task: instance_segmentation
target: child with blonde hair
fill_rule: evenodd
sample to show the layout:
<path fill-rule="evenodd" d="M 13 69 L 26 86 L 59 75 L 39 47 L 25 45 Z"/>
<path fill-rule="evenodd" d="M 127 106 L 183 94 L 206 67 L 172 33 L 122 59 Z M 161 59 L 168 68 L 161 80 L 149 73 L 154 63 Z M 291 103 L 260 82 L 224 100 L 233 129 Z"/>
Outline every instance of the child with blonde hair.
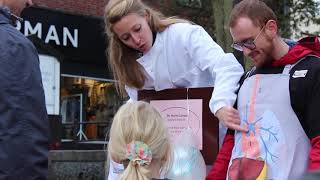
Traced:
<path fill-rule="evenodd" d="M 120 173 L 118 178 L 121 180 L 149 180 L 153 178 L 157 179 L 161 179 L 161 174 L 165 174 L 167 171 L 170 163 L 171 149 L 170 141 L 166 126 L 159 112 L 147 103 L 139 101 L 127 103 L 120 108 L 116 114 L 113 121 L 110 132 L 110 137 L 108 147 L 109 158 L 116 162 L 124 165 L 124 170 Z"/>

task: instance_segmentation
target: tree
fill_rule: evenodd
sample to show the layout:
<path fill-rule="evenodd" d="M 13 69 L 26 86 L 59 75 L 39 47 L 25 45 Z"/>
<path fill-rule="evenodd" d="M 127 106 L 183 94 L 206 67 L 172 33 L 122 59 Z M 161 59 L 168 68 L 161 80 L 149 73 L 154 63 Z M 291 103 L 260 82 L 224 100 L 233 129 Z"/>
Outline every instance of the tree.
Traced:
<path fill-rule="evenodd" d="M 300 38 L 303 32 L 301 26 L 309 26 L 311 23 L 320 25 L 320 11 L 319 2 L 315 2 L 314 0 L 302 0 L 304 1 L 298 0 L 265 0 L 266 4 L 273 9 L 276 14 L 277 15 L 280 27 L 280 33 L 282 37 L 289 38 L 293 37 L 296 38 Z M 320 29 L 314 31 L 314 34 L 320 35 Z"/>
<path fill-rule="evenodd" d="M 229 19 L 232 8 L 235 4 L 239 2 L 239 0 L 211 0 L 212 7 L 214 18 L 214 24 L 211 25 L 214 26 L 215 31 L 214 33 L 216 38 L 216 42 L 227 52 L 233 52 L 240 64 L 244 65 L 243 56 L 242 52 L 237 51 L 232 49 L 231 45 L 233 42 L 229 31 L 228 24 Z"/>
<path fill-rule="evenodd" d="M 217 43 L 226 51 L 228 52 L 232 52 L 232 50 L 230 46 L 232 43 L 232 39 L 229 32 L 227 25 L 230 14 L 232 7 L 232 0 L 212 0 L 213 11 L 215 24 L 214 23 L 215 29 L 215 35 Z"/>

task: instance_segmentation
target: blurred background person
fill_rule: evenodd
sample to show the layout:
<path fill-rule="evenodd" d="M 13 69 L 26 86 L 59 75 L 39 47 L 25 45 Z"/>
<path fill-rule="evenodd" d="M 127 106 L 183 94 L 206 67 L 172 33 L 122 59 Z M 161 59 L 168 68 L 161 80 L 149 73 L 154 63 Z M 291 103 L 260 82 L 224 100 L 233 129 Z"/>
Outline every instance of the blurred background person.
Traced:
<path fill-rule="evenodd" d="M 49 141 L 49 135 L 50 131 L 45 103 L 45 99 L 40 70 L 39 65 L 39 60 L 37 51 L 31 42 L 13 26 L 16 20 L 23 20 L 18 17 L 23 9 L 28 6 L 32 5 L 32 0 L 0 0 L 0 95 L 0 174 L 0 179 L 46 179 L 47 177 Z"/>

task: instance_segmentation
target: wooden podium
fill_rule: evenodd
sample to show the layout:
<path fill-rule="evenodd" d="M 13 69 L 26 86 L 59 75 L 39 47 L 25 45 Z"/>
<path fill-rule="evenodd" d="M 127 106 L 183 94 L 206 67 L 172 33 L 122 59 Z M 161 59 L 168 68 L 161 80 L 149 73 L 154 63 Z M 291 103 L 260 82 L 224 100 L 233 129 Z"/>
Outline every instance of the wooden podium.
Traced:
<path fill-rule="evenodd" d="M 218 152 L 219 138 L 219 124 L 218 120 L 211 112 L 209 108 L 209 102 L 213 91 L 213 87 L 209 87 L 207 88 L 188 88 L 168 89 L 160 91 L 148 90 L 143 90 L 138 92 L 138 100 L 149 102 L 153 100 L 177 100 L 198 99 L 202 99 L 202 125 L 203 149 L 201 152 L 204 158 L 206 165 L 212 165 L 215 159 Z"/>

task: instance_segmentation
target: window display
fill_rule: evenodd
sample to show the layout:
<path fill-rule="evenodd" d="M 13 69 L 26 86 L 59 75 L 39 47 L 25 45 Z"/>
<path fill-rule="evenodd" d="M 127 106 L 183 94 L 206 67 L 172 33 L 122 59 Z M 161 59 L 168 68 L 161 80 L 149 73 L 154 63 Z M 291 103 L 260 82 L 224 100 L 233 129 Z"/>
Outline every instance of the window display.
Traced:
<path fill-rule="evenodd" d="M 61 89 L 60 93 L 61 97 L 61 111 L 63 130 L 62 139 L 66 140 L 87 141 L 104 141 L 109 138 L 107 136 L 111 125 L 112 119 L 117 110 L 125 101 L 119 97 L 116 90 L 114 81 L 106 81 L 94 79 L 74 77 L 69 77 L 61 76 Z"/>

